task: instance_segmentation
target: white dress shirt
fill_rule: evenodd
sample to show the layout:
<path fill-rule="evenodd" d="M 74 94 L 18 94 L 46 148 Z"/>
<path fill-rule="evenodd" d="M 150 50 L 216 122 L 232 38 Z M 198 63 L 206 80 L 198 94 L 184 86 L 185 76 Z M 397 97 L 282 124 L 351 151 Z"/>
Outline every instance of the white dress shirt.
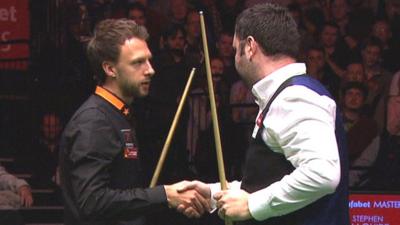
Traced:
<path fill-rule="evenodd" d="M 261 135 L 264 142 L 274 151 L 285 155 L 286 159 L 294 166 L 295 170 L 290 174 L 285 176 L 279 181 L 249 195 L 248 204 L 251 215 L 257 220 L 261 221 L 273 217 L 283 215 L 304 207 L 324 196 L 335 191 L 340 179 L 340 163 L 338 149 L 335 134 L 336 103 L 327 96 L 323 96 L 301 85 L 294 85 L 286 88 L 279 94 L 273 102 L 263 122 L 264 128 Z M 280 85 L 289 78 L 306 72 L 305 63 L 293 63 L 279 69 L 259 81 L 253 86 L 252 91 L 260 108 L 259 115 Z M 220 190 L 219 184 L 210 184 L 212 194 Z M 231 182 L 230 189 L 240 188 L 240 182 Z M 253 139 L 260 128 L 256 125 L 253 132 Z"/>

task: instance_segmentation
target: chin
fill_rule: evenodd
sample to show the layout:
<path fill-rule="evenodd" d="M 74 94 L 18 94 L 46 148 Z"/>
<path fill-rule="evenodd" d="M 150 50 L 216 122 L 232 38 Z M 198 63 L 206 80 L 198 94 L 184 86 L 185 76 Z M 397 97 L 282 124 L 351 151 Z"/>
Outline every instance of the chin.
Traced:
<path fill-rule="evenodd" d="M 149 92 L 150 91 L 142 91 L 142 93 L 141 91 L 137 97 L 139 98 L 142 98 L 148 96 Z"/>

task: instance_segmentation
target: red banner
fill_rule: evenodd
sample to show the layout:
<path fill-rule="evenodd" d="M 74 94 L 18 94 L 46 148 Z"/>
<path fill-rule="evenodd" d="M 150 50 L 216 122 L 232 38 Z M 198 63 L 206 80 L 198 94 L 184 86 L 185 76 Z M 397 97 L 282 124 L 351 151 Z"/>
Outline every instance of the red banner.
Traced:
<path fill-rule="evenodd" d="M 1 0 L 0 7 L 0 68 L 5 69 L 25 70 L 27 66 L 27 61 L 30 55 L 29 48 L 30 31 L 29 16 L 29 0 Z"/>

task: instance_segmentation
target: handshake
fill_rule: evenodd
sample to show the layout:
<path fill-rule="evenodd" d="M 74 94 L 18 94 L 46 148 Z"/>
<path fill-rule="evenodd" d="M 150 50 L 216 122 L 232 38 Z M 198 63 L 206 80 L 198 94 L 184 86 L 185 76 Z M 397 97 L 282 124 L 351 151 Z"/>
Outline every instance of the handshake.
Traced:
<path fill-rule="evenodd" d="M 252 218 L 248 206 L 248 198 L 249 194 L 243 190 L 225 190 L 218 192 L 211 196 L 211 190 L 210 185 L 199 181 L 182 181 L 178 183 L 164 186 L 167 196 L 168 206 L 175 209 L 179 212 L 190 218 L 198 218 L 206 212 L 211 212 L 216 206 L 218 209 L 218 214 L 221 219 L 228 219 L 234 221 L 246 220 Z"/>

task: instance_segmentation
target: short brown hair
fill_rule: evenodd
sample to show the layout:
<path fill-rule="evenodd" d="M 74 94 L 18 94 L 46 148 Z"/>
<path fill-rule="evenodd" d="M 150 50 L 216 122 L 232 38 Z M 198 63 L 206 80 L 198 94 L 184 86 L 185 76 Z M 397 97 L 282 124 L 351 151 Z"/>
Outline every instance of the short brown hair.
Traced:
<path fill-rule="evenodd" d="M 94 73 L 95 78 L 98 84 L 103 84 L 105 80 L 106 76 L 101 64 L 105 61 L 117 62 L 120 54 L 121 45 L 123 45 L 126 40 L 133 38 L 138 38 L 142 40 L 146 40 L 149 36 L 146 28 L 137 24 L 133 20 L 123 19 L 107 19 L 102 21 L 101 21 L 96 25 L 93 36 L 89 42 L 87 48 L 87 55 L 92 68 Z"/>

